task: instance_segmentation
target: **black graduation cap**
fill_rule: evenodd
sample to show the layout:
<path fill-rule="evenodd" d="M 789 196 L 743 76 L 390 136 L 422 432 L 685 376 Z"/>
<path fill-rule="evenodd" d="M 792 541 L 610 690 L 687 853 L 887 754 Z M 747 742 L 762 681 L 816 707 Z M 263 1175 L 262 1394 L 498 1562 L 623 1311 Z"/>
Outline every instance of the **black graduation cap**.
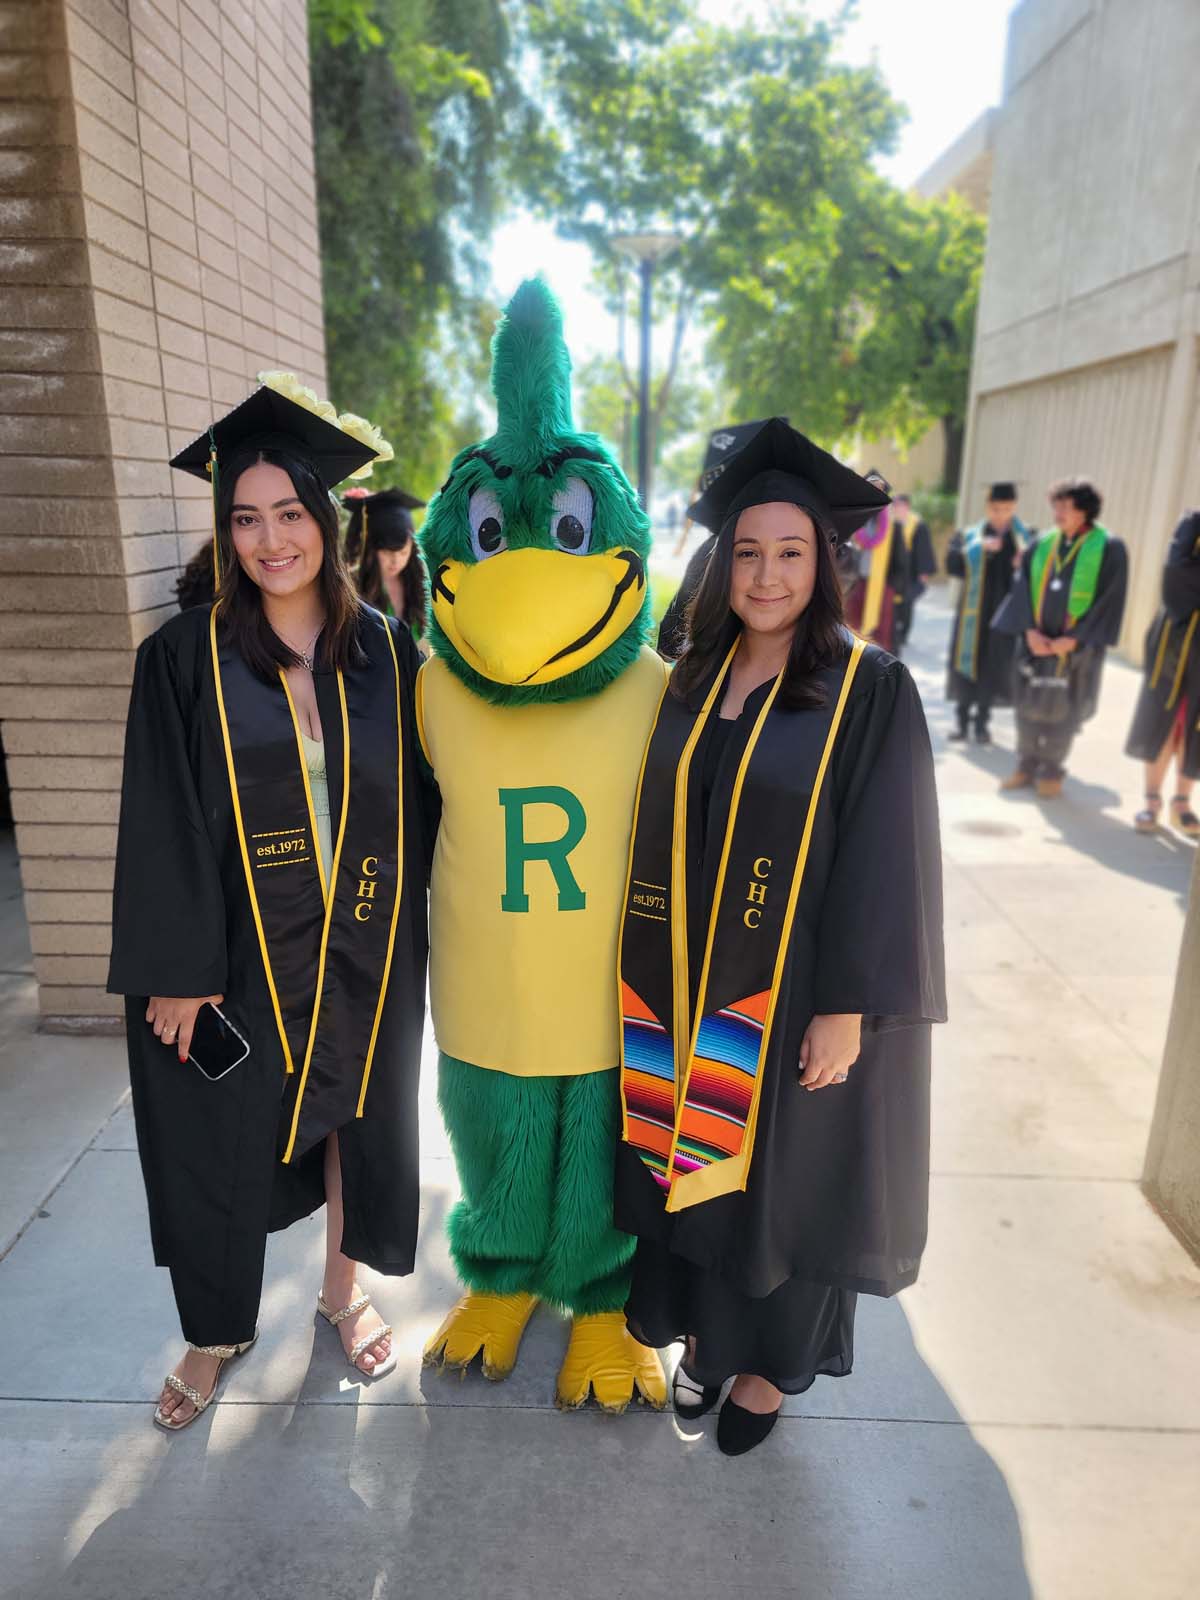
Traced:
<path fill-rule="evenodd" d="M 425 506 L 426 502 L 398 488 L 390 488 L 366 495 L 358 495 L 346 501 L 350 512 L 346 535 L 346 559 L 353 564 L 362 552 L 365 531 L 369 529 L 373 544 L 380 549 L 402 549 L 415 533 L 411 511 Z"/>
<path fill-rule="evenodd" d="M 1016 483 L 1010 479 L 992 482 L 988 492 L 988 501 L 1016 501 L 1019 497 Z"/>
<path fill-rule="evenodd" d="M 169 464 L 208 482 L 210 475 L 210 451 L 215 445 L 218 467 L 238 449 L 271 448 L 284 449 L 305 457 L 326 487 L 330 489 L 376 458 L 377 451 L 322 417 L 265 384 L 178 453 Z"/>
<path fill-rule="evenodd" d="M 846 539 L 890 502 L 889 496 L 792 427 L 780 416 L 762 423 L 715 480 L 710 483 L 688 513 L 692 520 L 717 533 L 730 519 L 751 506 L 778 500 L 805 508 L 837 543 Z"/>
<path fill-rule="evenodd" d="M 702 494 L 721 473 L 736 454 L 764 424 L 764 418 L 749 422 L 725 425 L 713 431 L 708 437 L 700 480 L 700 490 Z"/>

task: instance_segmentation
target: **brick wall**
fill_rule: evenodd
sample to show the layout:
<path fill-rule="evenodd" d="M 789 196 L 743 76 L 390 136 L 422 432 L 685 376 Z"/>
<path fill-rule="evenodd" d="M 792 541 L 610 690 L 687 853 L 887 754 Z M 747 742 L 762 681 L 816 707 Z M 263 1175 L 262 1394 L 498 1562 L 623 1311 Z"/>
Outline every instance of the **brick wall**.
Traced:
<path fill-rule="evenodd" d="M 259 0 L 252 6 L 206 0 L 0 0 L 0 553 L 0 734 L 8 762 L 21 872 L 46 1025 L 83 1025 L 117 1014 L 119 1003 L 103 994 L 124 715 L 135 646 L 171 612 L 177 570 L 209 533 L 209 503 L 204 488 L 169 471 L 166 459 L 215 415 L 245 397 L 261 367 L 288 367 L 323 392 L 324 362 L 304 0 Z"/>

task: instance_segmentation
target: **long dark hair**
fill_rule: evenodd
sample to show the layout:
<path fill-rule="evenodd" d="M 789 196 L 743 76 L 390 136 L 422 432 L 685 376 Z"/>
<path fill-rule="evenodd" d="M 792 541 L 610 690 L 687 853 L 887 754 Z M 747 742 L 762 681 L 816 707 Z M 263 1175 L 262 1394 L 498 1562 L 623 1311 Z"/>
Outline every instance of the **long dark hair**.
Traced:
<path fill-rule="evenodd" d="M 258 585 L 243 572 L 234 548 L 231 523 L 236 486 L 242 473 L 259 462 L 279 467 L 289 476 L 300 502 L 316 521 L 322 534 L 323 558 L 318 579 L 327 619 L 320 640 L 319 663 L 326 668 L 341 669 L 362 663 L 363 655 L 356 635 L 361 608 L 349 572 L 341 555 L 337 509 L 329 493 L 308 462 L 282 449 L 264 448 L 239 451 L 220 467 L 216 510 L 221 573 L 215 601 L 222 629 L 251 669 L 269 681 L 276 678 L 278 669 L 302 664 L 299 655 L 280 639 L 267 622 Z"/>
<path fill-rule="evenodd" d="M 415 634 L 425 631 L 427 598 L 425 570 L 421 553 L 411 533 L 405 543 L 412 547 L 408 563 L 400 575 L 403 589 L 404 615 L 402 619 Z M 379 547 L 372 536 L 368 522 L 364 548 L 357 570 L 358 591 L 366 603 L 380 610 L 386 611 L 389 600 L 380 569 L 378 558 Z"/>
<path fill-rule="evenodd" d="M 817 552 L 817 572 L 812 598 L 796 624 L 777 703 L 788 710 L 823 705 L 827 693 L 815 674 L 845 658 L 847 646 L 842 595 L 828 532 L 814 518 Z M 700 583 L 686 613 L 687 645 L 670 679 L 672 692 L 685 702 L 712 679 L 744 625 L 730 607 L 736 515 L 723 524 Z"/>

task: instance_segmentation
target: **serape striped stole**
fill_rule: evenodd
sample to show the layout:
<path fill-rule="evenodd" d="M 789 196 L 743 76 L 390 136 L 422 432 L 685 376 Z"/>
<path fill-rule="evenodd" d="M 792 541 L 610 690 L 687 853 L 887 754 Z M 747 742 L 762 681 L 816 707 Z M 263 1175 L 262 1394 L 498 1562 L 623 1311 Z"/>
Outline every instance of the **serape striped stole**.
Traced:
<path fill-rule="evenodd" d="M 714 716 L 738 645 L 730 651 L 698 714 L 668 692 L 660 708 L 643 764 L 634 819 L 619 955 L 622 1020 L 621 1082 L 623 1133 L 661 1189 L 671 1212 L 747 1187 L 772 1028 L 820 798 L 853 680 L 866 643 L 855 639 L 844 667 L 834 673 L 826 705 L 799 713 L 771 712 L 783 679 L 774 681 L 745 739 L 737 764 L 707 920 L 698 983 L 689 970 L 687 853 L 688 799 L 694 757 L 708 721 Z M 803 720 L 803 741 L 811 752 L 809 792 L 797 797 L 797 742 Z"/>

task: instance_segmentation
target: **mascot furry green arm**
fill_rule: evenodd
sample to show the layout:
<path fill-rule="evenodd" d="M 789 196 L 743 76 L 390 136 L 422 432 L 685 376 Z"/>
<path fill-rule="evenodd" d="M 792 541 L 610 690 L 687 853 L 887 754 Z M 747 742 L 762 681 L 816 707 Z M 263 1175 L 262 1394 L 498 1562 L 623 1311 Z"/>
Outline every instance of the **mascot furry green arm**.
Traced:
<path fill-rule="evenodd" d="M 560 307 L 538 279 L 524 282 L 508 306 L 492 347 L 498 430 L 484 443 L 460 452 L 430 510 L 420 539 L 431 571 L 434 656 L 417 679 L 418 720 L 444 802 L 431 886 L 431 1002 L 439 1049 L 439 1096 L 463 1193 L 448 1222 L 452 1257 L 467 1291 L 426 1348 L 426 1362 L 463 1369 L 480 1355 L 485 1376 L 500 1380 L 512 1371 L 525 1325 L 540 1299 L 575 1319 L 556 1390 L 560 1407 L 580 1407 L 592 1392 L 605 1409 L 623 1411 L 636 1393 L 657 1407 L 666 1404 L 665 1382 L 657 1356 L 630 1339 L 622 1317 L 634 1240 L 612 1227 L 612 1172 L 619 1133 L 617 943 L 633 805 L 643 752 L 665 685 L 665 666 L 642 642 L 647 628 L 649 524 L 629 484 L 600 438 L 573 430 Z"/>

